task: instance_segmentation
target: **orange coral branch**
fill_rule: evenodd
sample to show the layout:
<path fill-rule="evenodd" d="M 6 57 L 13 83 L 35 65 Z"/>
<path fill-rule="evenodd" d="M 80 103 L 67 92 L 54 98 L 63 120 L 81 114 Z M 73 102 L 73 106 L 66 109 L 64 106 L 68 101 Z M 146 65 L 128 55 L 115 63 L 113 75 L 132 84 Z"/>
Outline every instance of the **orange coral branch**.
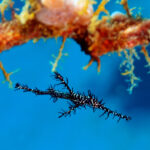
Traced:
<path fill-rule="evenodd" d="M 95 29 L 96 29 L 94 34 L 88 32 L 88 25 L 71 25 L 69 26 L 65 29 L 58 28 L 51 26 L 47 26 L 38 22 L 38 21 L 34 20 L 28 21 L 25 25 L 20 23 L 17 19 L 7 22 L 0 24 L 0 52 L 9 49 L 14 46 L 23 44 L 30 40 L 37 38 L 48 37 L 65 36 L 70 37 L 76 40 L 80 45 L 83 51 L 91 56 L 91 57 L 96 58 L 105 54 L 109 52 L 118 51 L 125 49 L 132 48 L 138 45 L 148 44 L 150 40 L 149 38 L 150 20 L 144 20 L 140 19 L 128 18 L 127 16 L 120 14 L 119 14 L 110 19 L 109 22 L 105 19 L 100 21 L 97 25 Z"/>
<path fill-rule="evenodd" d="M 103 19 L 96 25 L 94 34 L 88 32 L 88 25 L 71 25 L 66 28 L 66 29 L 57 28 L 52 26 L 48 26 L 44 25 L 33 19 L 34 20 L 27 21 L 25 25 L 20 23 L 17 19 L 7 22 L 0 24 L 0 52 L 9 49 L 14 46 L 23 44 L 24 43 L 28 42 L 28 41 L 36 38 L 36 39 L 44 37 L 49 38 L 47 37 L 52 37 L 65 36 L 70 37 L 76 40 L 80 45 L 82 49 L 85 53 L 90 55 L 92 58 L 96 58 L 95 61 L 97 61 L 97 57 L 101 56 L 108 53 L 108 52 L 119 51 L 120 53 L 120 50 L 132 48 L 138 45 L 141 45 L 148 44 L 150 40 L 149 37 L 150 21 L 148 20 L 129 18 L 127 16 L 120 14 L 119 14 L 110 19 L 108 23 L 105 17 L 104 21 Z"/>
<path fill-rule="evenodd" d="M 46 37 L 55 36 L 56 33 L 60 31 L 59 30 L 51 28 L 47 28 L 46 26 L 41 24 L 35 20 L 29 21 L 25 24 L 21 24 L 18 19 L 14 19 L 14 20 L 0 24 L 0 52 L 7 50 L 17 45 L 20 45 L 25 43 L 28 42 L 28 41 L 36 38 L 37 39 L 42 37 Z"/>
<path fill-rule="evenodd" d="M 0 69 L 2 70 L 5 80 L 9 83 L 9 87 L 12 88 L 12 81 L 10 79 L 10 74 L 11 76 L 13 72 L 7 73 L 4 67 L 3 66 L 2 62 L 0 62 Z"/>
<path fill-rule="evenodd" d="M 128 0 L 121 0 L 120 4 L 123 5 L 123 6 L 127 13 L 128 17 L 132 17 L 128 6 Z"/>

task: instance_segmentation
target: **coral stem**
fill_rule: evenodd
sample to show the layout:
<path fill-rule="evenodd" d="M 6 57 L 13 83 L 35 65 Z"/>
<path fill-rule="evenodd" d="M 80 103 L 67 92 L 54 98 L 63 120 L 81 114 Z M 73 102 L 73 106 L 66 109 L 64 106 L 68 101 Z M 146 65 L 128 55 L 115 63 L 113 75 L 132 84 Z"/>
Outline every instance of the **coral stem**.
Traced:
<path fill-rule="evenodd" d="M 9 87 L 12 88 L 12 81 L 10 79 L 10 74 L 11 76 L 13 72 L 7 73 L 4 67 L 3 66 L 2 62 L 0 60 L 0 68 L 2 71 L 5 79 L 4 83 L 6 80 L 9 84 Z"/>
<path fill-rule="evenodd" d="M 58 65 L 58 63 L 61 58 L 63 54 L 62 52 L 63 50 L 66 39 L 67 38 L 63 38 L 63 42 L 59 50 L 59 53 L 54 63 L 52 63 L 53 68 L 52 66 L 52 72 L 55 72 Z"/>

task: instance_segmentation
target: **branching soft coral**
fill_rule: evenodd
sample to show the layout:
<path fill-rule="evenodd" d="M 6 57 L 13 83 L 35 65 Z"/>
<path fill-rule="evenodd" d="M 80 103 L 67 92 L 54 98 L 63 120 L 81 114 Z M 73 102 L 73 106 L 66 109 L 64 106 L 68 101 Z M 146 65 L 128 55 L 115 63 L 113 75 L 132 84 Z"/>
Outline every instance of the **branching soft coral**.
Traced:
<path fill-rule="evenodd" d="M 112 16 L 109 15 L 109 11 L 105 8 L 109 0 L 102 0 L 98 6 L 96 11 L 93 10 L 93 5 L 96 2 L 92 0 L 64 0 L 25 0 L 25 5 L 22 10 L 21 14 L 15 14 L 11 21 L 7 21 L 4 17 L 3 13 L 10 4 L 10 0 L 3 0 L 0 6 L 3 18 L 4 21 L 0 24 L 0 53 L 13 47 L 19 45 L 23 44 L 31 40 L 36 40 L 42 38 L 54 38 L 61 37 L 66 40 L 68 38 L 72 38 L 81 46 L 81 50 L 88 54 L 91 58 L 88 64 L 83 68 L 86 69 L 95 61 L 97 62 L 98 66 L 98 71 L 100 71 L 100 57 L 106 54 L 118 52 L 119 53 L 127 50 L 132 51 L 132 49 L 139 45 L 146 48 L 146 47 L 150 42 L 150 20 L 132 16 L 131 11 L 128 6 L 127 0 L 121 0 L 120 4 L 122 5 L 126 11 L 126 15 L 124 14 L 118 13 Z M 57 68 L 58 63 L 63 53 L 63 48 L 64 40 L 62 46 L 54 64 L 52 69 L 54 72 Z M 147 50 L 141 49 L 147 61 L 149 62 L 149 56 Z M 104 11 L 107 15 L 99 19 L 99 14 Z M 127 64 L 131 64 L 130 60 L 125 57 Z M 129 53 L 129 58 L 131 58 L 132 53 Z M 130 85 L 132 90 L 135 85 Z M 126 73 L 126 75 L 132 75 Z M 133 83 L 132 81 L 129 83 Z"/>

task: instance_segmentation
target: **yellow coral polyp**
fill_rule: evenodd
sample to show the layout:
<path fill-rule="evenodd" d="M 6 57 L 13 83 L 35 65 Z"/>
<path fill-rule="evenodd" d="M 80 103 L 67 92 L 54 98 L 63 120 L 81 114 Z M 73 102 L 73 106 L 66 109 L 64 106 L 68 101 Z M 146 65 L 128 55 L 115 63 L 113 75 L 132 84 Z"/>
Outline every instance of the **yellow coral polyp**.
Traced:
<path fill-rule="evenodd" d="M 98 17 L 101 12 L 106 12 L 104 13 L 108 14 L 110 13 L 106 10 L 105 5 L 111 0 L 102 0 L 102 1 L 95 12 L 94 13 L 92 17 L 91 21 L 88 27 L 88 31 L 91 33 L 94 33 L 96 29 L 96 27 L 101 21 L 102 20 L 98 20 Z"/>
<path fill-rule="evenodd" d="M 63 41 L 63 42 L 59 50 L 59 54 L 58 54 L 57 58 L 56 58 L 54 63 L 51 62 L 52 66 L 52 72 L 55 72 L 58 65 L 58 63 L 61 58 L 63 54 L 62 52 L 63 50 L 66 39 L 65 37 Z"/>
<path fill-rule="evenodd" d="M 81 11 L 79 11 L 78 15 L 79 13 L 79 15 L 88 14 L 88 9 L 90 5 L 96 4 L 96 1 L 92 0 L 84 0 L 84 4 L 85 2 L 84 6 Z M 83 0 L 80 0 L 79 3 L 80 6 L 80 3 L 83 3 Z"/>
<path fill-rule="evenodd" d="M 2 17 L 2 21 L 4 21 L 5 20 L 4 15 L 5 10 L 9 7 L 12 2 L 12 0 L 2 0 L 2 2 L 0 4 L 0 10 Z"/>
<path fill-rule="evenodd" d="M 110 14 L 109 13 L 105 7 L 105 5 L 111 0 L 102 0 L 102 1 L 95 12 L 94 12 L 93 16 L 96 16 L 100 14 L 100 12 L 105 12 L 106 14 Z"/>
<path fill-rule="evenodd" d="M 25 3 L 24 7 L 22 9 L 22 13 L 21 11 L 20 15 L 16 15 L 16 19 L 17 17 L 23 25 L 24 24 L 27 23 L 25 22 L 34 18 L 34 13 L 33 12 L 31 13 L 30 14 L 29 10 L 31 6 L 31 2 L 28 0 L 26 0 Z"/>
<path fill-rule="evenodd" d="M 121 67 L 124 66 L 126 66 L 127 70 L 126 68 L 125 72 L 121 73 L 121 75 L 126 76 L 130 79 L 127 80 L 128 83 L 129 81 L 130 85 L 128 89 L 130 95 L 131 93 L 132 95 L 132 92 L 134 88 L 135 87 L 137 86 L 139 81 L 140 81 L 140 78 L 136 77 L 135 73 L 134 72 L 135 69 L 134 64 L 134 58 L 132 57 L 136 57 L 138 60 L 139 58 L 137 54 L 135 49 L 130 49 L 128 50 L 124 50 L 125 58 L 126 58 L 121 65 Z"/>
<path fill-rule="evenodd" d="M 11 4 L 12 0 L 3 0 L 0 4 L 0 9 L 1 13 L 5 13 L 4 12 L 9 6 Z"/>
<path fill-rule="evenodd" d="M 150 64 L 150 57 L 148 53 L 148 51 L 147 51 L 145 46 L 143 46 L 141 50 L 142 54 L 143 53 L 148 64 L 147 65 L 149 68 Z M 149 73 L 150 73 L 150 72 L 149 71 Z"/>
<path fill-rule="evenodd" d="M 98 16 L 93 16 L 95 17 L 92 17 L 90 24 L 88 27 L 88 31 L 91 33 L 94 33 L 97 25 L 100 23 L 100 20 L 98 20 Z"/>

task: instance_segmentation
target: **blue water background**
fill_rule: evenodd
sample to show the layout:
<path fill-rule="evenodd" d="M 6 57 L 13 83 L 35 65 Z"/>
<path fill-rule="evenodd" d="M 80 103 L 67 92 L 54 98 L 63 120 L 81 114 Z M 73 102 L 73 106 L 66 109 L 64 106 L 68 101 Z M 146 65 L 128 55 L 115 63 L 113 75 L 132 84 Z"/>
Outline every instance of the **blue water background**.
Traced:
<path fill-rule="evenodd" d="M 64 53 L 68 53 L 68 56 L 63 56 L 59 63 L 58 70 L 63 76 L 68 78 L 71 86 L 77 91 L 86 92 L 89 88 L 99 99 L 103 98 L 107 106 L 124 114 L 132 116 L 132 120 L 129 122 L 122 120 L 119 123 L 111 117 L 105 121 L 105 117 L 99 118 L 98 116 L 103 112 L 99 111 L 93 112 L 90 108 L 85 110 L 86 109 L 77 110 L 76 114 L 68 118 L 64 118 L 58 119 L 58 112 L 62 109 L 67 110 L 67 104 L 65 100 L 60 100 L 56 103 L 53 103 L 48 96 L 36 96 L 31 93 L 24 93 L 20 91 L 16 91 L 9 89 L 7 84 L 0 84 L 0 150 L 89 150 L 93 149 L 98 150 L 150 150 L 150 75 L 147 73 L 149 68 L 145 68 L 146 62 L 142 54 L 139 52 L 140 60 L 135 62 L 136 70 L 135 68 L 136 75 L 141 77 L 142 81 L 137 88 L 135 88 L 131 96 L 127 91 L 128 84 L 125 81 L 126 78 L 120 75 L 119 65 L 124 60 L 116 54 L 106 55 L 101 57 L 101 73 L 97 75 L 95 62 L 87 71 L 83 71 L 82 67 L 89 61 L 90 57 L 81 52 L 80 46 L 76 42 L 68 38 L 64 48 Z M 54 84 L 54 80 L 52 76 L 50 62 L 55 60 L 53 59 L 52 54 L 56 55 L 63 39 L 59 38 L 57 39 L 59 40 L 51 39 L 45 41 L 42 39 L 35 44 L 31 41 L 26 44 L 12 48 L 10 51 L 4 52 L 0 55 L 0 59 L 3 63 L 7 71 L 10 72 L 19 68 L 21 70 L 10 77 L 15 85 L 16 82 L 26 84 L 33 88 L 37 87 L 44 90 L 48 88 L 50 84 Z M 130 8 L 136 7 L 133 13 L 137 13 L 141 7 L 142 16 L 146 18 L 150 18 L 150 1 L 134 0 L 129 0 L 129 4 Z M 125 12 L 120 5 L 116 4 L 115 0 L 113 0 L 105 7 L 111 12 L 118 11 Z M 22 3 L 16 0 L 16 6 L 21 7 Z M 0 81 L 3 81 L 3 76 L 0 72 Z M 140 47 L 136 49 L 140 52 Z"/>

